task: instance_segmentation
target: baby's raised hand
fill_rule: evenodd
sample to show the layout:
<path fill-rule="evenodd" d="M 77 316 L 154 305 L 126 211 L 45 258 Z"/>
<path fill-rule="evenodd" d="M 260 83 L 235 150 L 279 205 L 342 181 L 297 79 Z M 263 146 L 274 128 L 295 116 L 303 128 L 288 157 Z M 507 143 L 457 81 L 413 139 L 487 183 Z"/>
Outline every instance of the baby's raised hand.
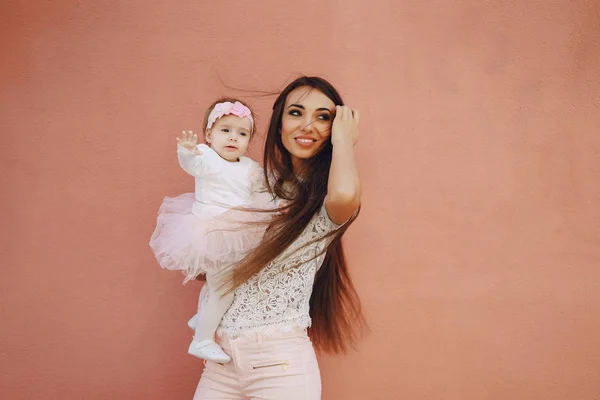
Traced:
<path fill-rule="evenodd" d="M 202 154 L 196 147 L 198 143 L 197 135 L 191 131 L 187 131 L 183 130 L 181 136 L 182 137 L 177 137 L 177 143 L 188 150 L 193 152 L 199 155 Z"/>

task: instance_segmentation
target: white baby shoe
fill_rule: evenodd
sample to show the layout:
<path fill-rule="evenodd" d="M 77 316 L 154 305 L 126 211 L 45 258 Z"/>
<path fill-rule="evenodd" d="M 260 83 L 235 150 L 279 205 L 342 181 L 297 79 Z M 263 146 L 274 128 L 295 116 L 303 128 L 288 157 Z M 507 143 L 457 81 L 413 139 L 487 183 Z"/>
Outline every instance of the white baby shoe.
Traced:
<path fill-rule="evenodd" d="M 190 345 L 188 350 L 188 354 L 203 359 L 220 363 L 227 363 L 231 361 L 231 359 L 214 340 L 204 340 L 199 342 L 195 340 L 193 340 Z"/>

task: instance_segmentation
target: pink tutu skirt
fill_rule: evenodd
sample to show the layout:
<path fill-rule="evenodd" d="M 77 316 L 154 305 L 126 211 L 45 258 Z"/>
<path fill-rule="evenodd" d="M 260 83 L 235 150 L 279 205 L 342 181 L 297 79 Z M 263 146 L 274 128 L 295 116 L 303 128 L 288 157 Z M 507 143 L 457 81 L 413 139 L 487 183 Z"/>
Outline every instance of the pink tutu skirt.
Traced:
<path fill-rule="evenodd" d="M 165 197 L 158 212 L 157 225 L 150 240 L 150 245 L 160 266 L 166 269 L 183 271 L 186 276 L 184 283 L 207 271 L 214 272 L 233 266 L 260 243 L 271 215 L 267 212 L 253 212 L 202 204 L 201 212 L 191 213 L 195 200 L 193 193 L 186 193 L 175 197 Z M 264 209 L 265 203 L 264 197 L 258 201 L 263 203 L 260 207 Z"/>

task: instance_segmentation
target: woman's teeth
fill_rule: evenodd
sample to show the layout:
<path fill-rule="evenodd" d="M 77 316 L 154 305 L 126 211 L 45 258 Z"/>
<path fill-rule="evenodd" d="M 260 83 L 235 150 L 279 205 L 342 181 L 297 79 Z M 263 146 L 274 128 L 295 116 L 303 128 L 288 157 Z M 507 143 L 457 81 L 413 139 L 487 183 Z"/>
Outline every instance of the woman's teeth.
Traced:
<path fill-rule="evenodd" d="M 297 139 L 296 140 L 302 143 L 311 143 L 315 141 L 311 139 L 299 139 L 301 138 Z"/>

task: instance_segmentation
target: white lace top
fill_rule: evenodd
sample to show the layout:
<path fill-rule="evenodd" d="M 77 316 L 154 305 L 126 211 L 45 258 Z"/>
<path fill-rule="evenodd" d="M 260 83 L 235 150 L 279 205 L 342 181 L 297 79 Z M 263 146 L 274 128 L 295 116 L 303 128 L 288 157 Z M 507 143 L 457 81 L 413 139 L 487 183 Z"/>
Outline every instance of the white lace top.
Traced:
<path fill-rule="evenodd" d="M 311 324 L 309 313 L 309 304 L 316 272 L 322 264 L 325 256 L 324 252 L 318 258 L 312 258 L 324 249 L 331 241 L 333 237 L 322 238 L 339 227 L 328 217 L 324 204 L 309 223 L 303 232 L 293 244 L 258 274 L 236 289 L 233 303 L 222 318 L 218 331 L 219 335 L 225 333 L 234 337 L 243 333 L 256 332 L 269 333 L 275 331 L 288 331 L 295 327 L 308 328 Z M 317 238 L 322 239 L 309 245 L 299 251 L 295 250 Z"/>

